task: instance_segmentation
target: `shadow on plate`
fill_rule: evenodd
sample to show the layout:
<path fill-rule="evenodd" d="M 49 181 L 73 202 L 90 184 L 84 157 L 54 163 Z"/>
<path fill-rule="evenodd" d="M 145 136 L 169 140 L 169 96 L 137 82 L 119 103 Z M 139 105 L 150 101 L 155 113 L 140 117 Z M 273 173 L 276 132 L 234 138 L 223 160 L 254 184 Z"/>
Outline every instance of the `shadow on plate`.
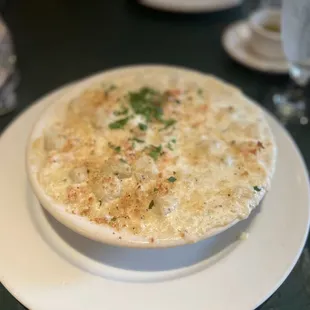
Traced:
<path fill-rule="evenodd" d="M 260 211 L 261 206 L 258 206 L 253 212 L 247 220 L 242 221 L 220 234 L 211 238 L 196 243 L 173 248 L 159 249 L 142 249 L 126 248 L 103 244 L 86 238 L 74 232 L 55 220 L 45 209 L 42 213 L 53 231 L 70 247 L 82 255 L 102 264 L 121 269 L 134 271 L 153 272 L 174 270 L 191 266 L 206 261 L 209 263 L 215 262 L 233 250 L 238 244 L 240 234 L 247 230 L 253 219 Z"/>

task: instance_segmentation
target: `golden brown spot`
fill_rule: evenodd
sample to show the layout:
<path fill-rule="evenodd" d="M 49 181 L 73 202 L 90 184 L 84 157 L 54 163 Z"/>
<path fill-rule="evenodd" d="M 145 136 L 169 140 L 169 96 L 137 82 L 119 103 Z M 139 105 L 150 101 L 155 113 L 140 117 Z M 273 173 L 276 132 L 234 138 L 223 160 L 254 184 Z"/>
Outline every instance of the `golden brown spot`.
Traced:
<path fill-rule="evenodd" d="M 107 224 L 108 223 L 106 219 L 104 218 L 94 218 L 93 221 L 98 224 Z"/>
<path fill-rule="evenodd" d="M 166 183 L 168 182 L 162 182 L 161 180 L 161 183 L 157 183 L 156 186 L 157 190 L 158 188 L 158 193 L 162 195 L 164 195 L 168 193 L 169 189 L 169 184 Z"/>
<path fill-rule="evenodd" d="M 192 124 L 192 127 L 195 128 L 199 127 L 203 122 L 201 121 L 197 122 L 196 122 Z"/>
<path fill-rule="evenodd" d="M 66 142 L 66 143 L 63 148 L 63 151 L 66 152 L 70 151 L 73 147 L 73 145 L 71 141 L 69 140 L 67 141 Z"/>
<path fill-rule="evenodd" d="M 198 111 L 201 112 L 207 112 L 208 110 L 208 105 L 204 104 L 204 105 L 199 106 Z"/>
<path fill-rule="evenodd" d="M 175 97 L 180 95 L 181 94 L 181 90 L 179 89 L 169 89 L 171 90 L 167 90 L 166 93 L 168 96 L 172 96 Z"/>
<path fill-rule="evenodd" d="M 77 199 L 78 194 L 76 189 L 72 187 L 68 187 L 67 191 L 67 195 L 69 202 L 75 202 Z"/>
<path fill-rule="evenodd" d="M 233 106 L 229 106 L 228 109 L 229 114 L 230 113 L 234 112 L 234 107 Z"/>
<path fill-rule="evenodd" d="M 89 206 L 87 209 L 83 209 L 80 213 L 81 216 L 87 216 L 89 214 L 90 210 Z"/>
<path fill-rule="evenodd" d="M 255 148 L 254 149 L 250 149 L 249 148 L 248 153 L 250 153 L 254 155 L 258 154 L 257 153 L 257 149 Z"/>

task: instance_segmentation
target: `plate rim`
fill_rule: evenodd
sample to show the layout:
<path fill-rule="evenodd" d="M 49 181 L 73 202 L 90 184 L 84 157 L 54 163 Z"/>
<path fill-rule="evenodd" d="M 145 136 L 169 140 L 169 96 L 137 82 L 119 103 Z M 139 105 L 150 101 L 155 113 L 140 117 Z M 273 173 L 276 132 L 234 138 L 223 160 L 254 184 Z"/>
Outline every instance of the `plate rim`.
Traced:
<path fill-rule="evenodd" d="M 149 8 L 166 12 L 184 14 L 188 13 L 189 14 L 193 14 L 219 12 L 225 10 L 231 9 L 237 7 L 241 5 L 242 1 L 239 1 L 235 0 L 235 2 L 230 4 L 228 4 L 227 0 L 225 3 L 221 4 L 218 3 L 218 1 L 214 1 L 212 5 L 207 3 L 202 5 L 189 8 L 190 7 L 185 7 L 181 5 L 180 6 L 172 4 L 168 5 L 163 4 L 159 3 L 152 3 L 148 0 L 139 0 L 138 2 L 142 5 Z"/>

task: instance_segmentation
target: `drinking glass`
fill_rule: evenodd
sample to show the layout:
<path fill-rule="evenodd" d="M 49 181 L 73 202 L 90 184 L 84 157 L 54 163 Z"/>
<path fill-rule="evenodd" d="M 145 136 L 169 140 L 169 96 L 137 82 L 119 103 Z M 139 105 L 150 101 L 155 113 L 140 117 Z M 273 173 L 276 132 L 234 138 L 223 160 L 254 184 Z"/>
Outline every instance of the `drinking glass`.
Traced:
<path fill-rule="evenodd" d="M 10 34 L 8 29 L 1 17 L 0 18 L 0 116 L 6 114 L 10 112 L 15 108 L 17 103 L 16 98 L 15 90 L 18 82 L 18 74 L 16 73 L 15 66 L 16 58 Z"/>
<path fill-rule="evenodd" d="M 291 86 L 281 93 L 277 93 L 273 95 L 273 100 L 275 108 L 277 114 L 284 123 L 297 122 L 303 125 L 308 124 L 307 107 L 307 101 L 309 101 L 306 92 L 306 87 L 309 83 L 310 77 L 310 0 L 282 0 L 282 10 L 281 27 L 282 41 L 284 52 L 289 64 L 289 76 L 293 82 Z"/>

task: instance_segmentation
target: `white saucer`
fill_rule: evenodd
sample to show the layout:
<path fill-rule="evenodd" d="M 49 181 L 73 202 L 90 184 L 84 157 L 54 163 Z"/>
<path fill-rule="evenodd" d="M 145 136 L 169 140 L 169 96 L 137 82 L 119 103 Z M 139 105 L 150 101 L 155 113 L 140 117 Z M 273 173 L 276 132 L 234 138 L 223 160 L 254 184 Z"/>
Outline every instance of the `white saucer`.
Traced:
<path fill-rule="evenodd" d="M 1 282 L 18 300 L 31 310 L 118 310 L 122 309 L 135 310 L 169 310 L 173 309 L 184 310 L 192 309 L 199 310 L 247 310 L 254 309 L 271 295 L 285 279 L 298 259 L 305 242 L 309 225 L 309 186 L 306 168 L 295 145 L 284 129 L 271 116 L 267 115 L 279 148 L 278 161 L 271 191 L 249 219 L 238 224 L 220 235 L 199 243 L 182 247 L 156 250 L 129 249 L 106 246 L 87 239 L 69 230 L 45 213 L 32 193 L 28 184 L 25 172 L 25 153 L 26 139 L 34 122 L 45 106 L 59 98 L 64 90 L 60 90 L 42 99 L 25 112 L 5 131 L 0 140 L 0 195 L 1 199 L 0 212 L 0 268 Z M 248 240 L 241 240 L 237 237 L 244 231 L 249 233 Z"/>
<path fill-rule="evenodd" d="M 261 71 L 270 73 L 274 73 L 283 74 L 288 72 L 288 64 L 286 60 L 276 60 L 268 58 L 264 58 L 251 50 L 248 46 L 248 41 L 250 40 L 251 34 L 248 24 L 244 21 L 240 21 L 242 22 L 237 22 L 229 26 L 225 31 L 222 38 L 222 43 L 226 51 L 233 59 L 250 68 Z"/>
<path fill-rule="evenodd" d="M 242 0 L 139 0 L 140 3 L 144 5 L 149 7 L 166 11 L 185 13 L 190 13 L 209 12 L 222 10 L 231 8 L 241 4 Z"/>

